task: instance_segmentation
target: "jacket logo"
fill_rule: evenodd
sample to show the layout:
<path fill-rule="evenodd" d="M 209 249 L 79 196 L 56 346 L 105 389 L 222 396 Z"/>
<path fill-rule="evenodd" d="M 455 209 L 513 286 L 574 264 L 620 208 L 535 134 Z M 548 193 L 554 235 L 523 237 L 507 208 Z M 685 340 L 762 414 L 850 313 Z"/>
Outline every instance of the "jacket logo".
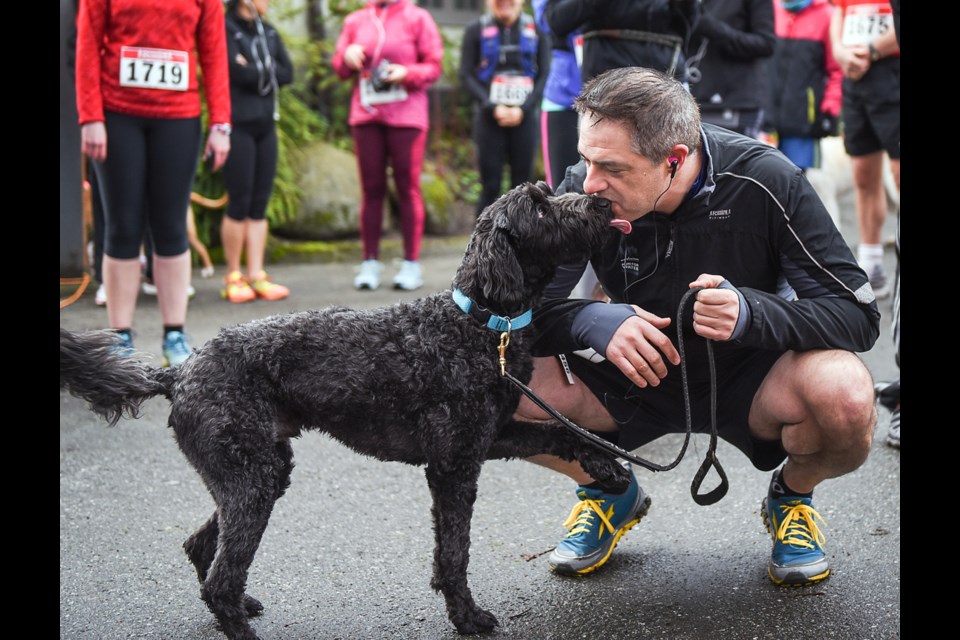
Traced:
<path fill-rule="evenodd" d="M 721 209 L 719 210 L 713 210 L 709 212 L 709 220 L 725 220 L 730 218 L 732 213 L 732 209 Z"/>
<path fill-rule="evenodd" d="M 623 272 L 631 272 L 636 276 L 639 272 L 639 262 L 638 258 L 632 257 L 627 257 L 621 260 L 621 265 Z"/>

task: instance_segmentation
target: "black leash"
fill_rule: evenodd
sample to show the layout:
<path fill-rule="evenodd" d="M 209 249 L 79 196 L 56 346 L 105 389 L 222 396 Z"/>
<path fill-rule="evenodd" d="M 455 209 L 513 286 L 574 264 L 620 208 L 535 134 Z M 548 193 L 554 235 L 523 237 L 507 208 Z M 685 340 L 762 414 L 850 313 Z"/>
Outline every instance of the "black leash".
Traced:
<path fill-rule="evenodd" d="M 666 465 L 661 465 L 636 456 L 599 436 L 581 427 L 562 415 L 505 369 L 505 351 L 509 341 L 509 332 L 501 333 L 500 356 L 501 374 L 517 387 L 538 406 L 579 436 L 606 451 L 652 471 L 666 471 L 674 468 L 681 462 L 689 443 L 692 431 L 692 414 L 686 364 L 682 324 L 683 311 L 688 299 L 703 288 L 694 288 L 687 292 L 680 301 L 677 317 L 678 339 L 678 348 L 681 359 L 681 370 L 686 419 L 686 432 L 684 441 L 676 460 Z M 728 479 L 718 460 L 716 453 L 718 438 L 716 414 L 716 400 L 717 392 L 715 364 L 711 340 L 705 340 L 710 370 L 711 390 L 711 435 L 709 448 L 704 460 L 694 477 L 691 487 L 692 498 L 698 504 L 704 506 L 716 503 L 725 495 L 729 487 Z M 715 468 L 720 480 L 719 485 L 709 492 L 704 494 L 700 493 L 700 487 L 711 467 Z"/>

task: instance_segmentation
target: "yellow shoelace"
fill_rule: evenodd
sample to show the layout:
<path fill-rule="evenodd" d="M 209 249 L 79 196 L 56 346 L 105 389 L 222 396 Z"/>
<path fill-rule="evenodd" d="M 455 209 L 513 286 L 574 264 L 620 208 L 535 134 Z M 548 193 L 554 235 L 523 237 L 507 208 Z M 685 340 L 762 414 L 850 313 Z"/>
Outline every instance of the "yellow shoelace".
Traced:
<path fill-rule="evenodd" d="M 601 506 L 603 501 L 596 501 L 592 499 L 584 499 L 576 504 L 573 508 L 568 518 L 563 524 L 564 527 L 571 527 L 567 537 L 583 532 L 590 533 L 591 515 L 594 514 L 599 518 L 602 524 L 601 530 L 598 535 L 602 535 L 602 529 L 605 528 L 612 534 L 615 530 L 609 519 L 613 514 L 613 504 L 605 514 Z"/>
<path fill-rule="evenodd" d="M 811 549 L 814 548 L 814 542 L 821 546 L 825 543 L 825 538 L 817 524 L 817 520 L 826 524 L 822 517 L 809 505 L 801 504 L 797 505 L 780 505 L 783 519 L 777 529 L 776 535 L 778 540 L 784 543 Z"/>

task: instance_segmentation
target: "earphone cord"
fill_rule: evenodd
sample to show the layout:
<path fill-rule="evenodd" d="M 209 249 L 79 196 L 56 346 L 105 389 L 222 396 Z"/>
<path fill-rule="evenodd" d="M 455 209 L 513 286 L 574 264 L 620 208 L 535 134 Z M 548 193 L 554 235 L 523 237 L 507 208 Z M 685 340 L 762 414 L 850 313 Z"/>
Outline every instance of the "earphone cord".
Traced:
<path fill-rule="evenodd" d="M 654 221 L 655 241 L 654 240 L 655 252 L 655 264 L 652 270 L 646 275 L 628 284 L 625 283 L 624 294 L 633 286 L 644 281 L 653 275 L 657 270 L 659 266 L 659 227 L 655 219 Z M 675 169 L 671 174 L 667 187 L 659 194 L 655 200 L 651 214 L 656 213 L 657 206 L 662 196 L 670 190 L 675 174 Z M 626 242 L 627 238 L 625 237 L 621 242 Z M 624 276 L 626 280 L 626 270 L 624 270 Z"/>

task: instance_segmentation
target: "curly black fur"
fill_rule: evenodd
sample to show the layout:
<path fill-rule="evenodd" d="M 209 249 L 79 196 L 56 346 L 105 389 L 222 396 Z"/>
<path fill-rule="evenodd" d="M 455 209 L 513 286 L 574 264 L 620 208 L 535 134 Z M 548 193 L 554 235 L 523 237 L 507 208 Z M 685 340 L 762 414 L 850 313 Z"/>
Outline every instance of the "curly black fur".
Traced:
<path fill-rule="evenodd" d="M 280 315 L 223 329 L 177 369 L 160 369 L 118 352 L 115 335 L 105 331 L 71 333 L 61 329 L 61 388 L 81 398 L 114 425 L 124 414 L 135 418 L 144 399 L 163 394 L 171 403 L 170 423 L 181 451 L 201 475 L 218 508 L 183 545 L 202 583 L 201 595 L 230 639 L 257 638 L 247 619 L 260 613 L 262 605 L 244 592 L 247 574 L 274 505 L 289 485 L 294 459 L 289 439 L 308 429 L 325 432 L 360 453 L 379 459 L 423 465 L 432 496 L 436 538 L 432 587 L 445 597 L 449 618 L 460 633 L 479 633 L 495 627 L 497 619 L 475 603 L 467 583 L 469 529 L 481 466 L 486 459 L 524 458 L 542 452 L 579 460 L 598 480 L 625 487 L 628 475 L 614 460 L 555 423 L 519 424 L 511 421 L 520 393 L 499 375 L 496 350 L 501 336 L 455 306 L 449 289 L 419 300 L 364 312 L 338 307 Z M 553 196 L 544 183 L 516 187 L 481 214 L 454 281 L 475 303 L 500 315 L 515 317 L 535 305 L 559 264 L 581 259 L 599 247 L 609 232 L 611 212 L 606 200 L 576 195 Z M 508 371 L 525 383 L 531 378 L 530 338 L 524 330 L 513 333 L 507 355 Z"/>

